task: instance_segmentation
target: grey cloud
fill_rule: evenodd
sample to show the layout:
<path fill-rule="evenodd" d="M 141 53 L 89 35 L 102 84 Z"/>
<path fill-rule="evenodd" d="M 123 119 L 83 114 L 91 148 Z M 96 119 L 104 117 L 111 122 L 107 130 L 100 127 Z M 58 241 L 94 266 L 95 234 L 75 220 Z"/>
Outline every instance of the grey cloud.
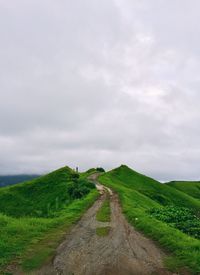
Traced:
<path fill-rule="evenodd" d="M 156 1 L 138 0 L 86 1 L 10 1 L 0 0 L 0 169 L 0 173 L 35 173 L 46 172 L 66 164 L 73 166 L 79 165 L 81 169 L 101 165 L 108 169 L 124 163 L 136 169 L 162 180 L 177 178 L 199 179 L 200 158 L 199 123 L 200 118 L 199 105 L 200 97 L 199 93 L 200 85 L 199 71 L 200 67 L 199 48 L 199 19 L 198 12 L 200 5 L 197 1 Z"/>

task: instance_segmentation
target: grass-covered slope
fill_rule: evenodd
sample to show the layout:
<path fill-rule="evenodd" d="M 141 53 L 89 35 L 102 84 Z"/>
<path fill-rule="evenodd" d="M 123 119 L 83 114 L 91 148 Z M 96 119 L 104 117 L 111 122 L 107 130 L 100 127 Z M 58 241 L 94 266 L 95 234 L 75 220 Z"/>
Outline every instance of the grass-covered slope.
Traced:
<path fill-rule="evenodd" d="M 167 265 L 173 269 L 182 266 L 187 266 L 195 274 L 199 274 L 200 270 L 200 240 L 191 237 L 166 222 L 160 220 L 152 215 L 150 210 L 155 209 L 163 209 L 163 211 L 170 206 L 175 208 L 180 207 L 184 207 L 198 212 L 200 209 L 200 204 L 198 200 L 178 190 L 167 185 L 162 184 L 157 181 L 136 172 L 126 166 L 123 165 L 118 168 L 104 174 L 100 176 L 99 181 L 116 191 L 119 195 L 123 211 L 129 222 L 148 236 L 157 241 L 174 256 L 167 259 Z"/>
<path fill-rule="evenodd" d="M 191 196 L 192 197 L 196 198 L 196 199 L 200 200 L 200 181 L 173 181 L 166 184 L 170 186 L 171 187 L 173 187 Z"/>
<path fill-rule="evenodd" d="M 135 190 L 156 202 L 162 205 L 166 205 L 173 204 L 180 206 L 190 207 L 193 208 L 200 209 L 200 203 L 199 201 L 184 193 L 173 189 L 169 186 L 161 183 L 151 178 L 141 174 L 135 171 L 124 165 L 123 165 L 118 168 L 113 170 L 108 173 L 109 178 L 116 180 L 124 186 Z"/>
<path fill-rule="evenodd" d="M 11 261 L 21 262 L 21 264 L 26 270 L 30 270 L 39 266 L 53 253 L 63 235 L 70 226 L 79 219 L 85 210 L 94 202 L 98 195 L 94 185 L 85 179 L 80 179 L 78 174 L 69 168 L 64 167 L 49 174 L 28 182 L 0 189 L 0 274 L 6 271 L 9 273 L 5 266 Z"/>
<path fill-rule="evenodd" d="M 68 204 L 75 198 L 79 198 L 88 193 L 93 186 L 83 179 L 79 179 L 77 174 L 72 170 L 68 167 L 64 167 L 51 173 L 33 180 L 12 186 L 6 187 L 0 189 L 0 212 L 14 217 L 28 216 L 37 217 L 46 217 L 51 216 Z"/>

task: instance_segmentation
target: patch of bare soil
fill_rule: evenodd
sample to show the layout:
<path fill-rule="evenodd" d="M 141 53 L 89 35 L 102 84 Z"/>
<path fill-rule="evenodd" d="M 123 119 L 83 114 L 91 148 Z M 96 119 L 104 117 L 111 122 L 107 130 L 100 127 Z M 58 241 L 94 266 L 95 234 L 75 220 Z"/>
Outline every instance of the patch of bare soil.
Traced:
<path fill-rule="evenodd" d="M 104 223 L 96 221 L 96 214 L 105 199 L 105 188 L 96 181 L 96 177 L 94 175 L 92 179 L 97 183 L 97 187 L 101 192 L 101 196 L 87 212 L 67 236 L 65 241 L 61 244 L 57 250 L 57 254 L 51 266 L 44 266 L 40 271 L 32 273 L 39 275 L 59 275 L 63 274 L 70 275 L 130 275 L 160 274 L 161 275 L 172 274 L 163 267 L 163 259 L 165 255 L 153 242 L 145 237 L 128 224 L 122 213 L 118 198 L 119 197 L 110 190 L 109 191 L 111 206 L 111 222 L 107 223 Z M 110 226 L 111 228 L 109 235 L 104 237 L 100 237 L 96 235 L 96 227 Z"/>

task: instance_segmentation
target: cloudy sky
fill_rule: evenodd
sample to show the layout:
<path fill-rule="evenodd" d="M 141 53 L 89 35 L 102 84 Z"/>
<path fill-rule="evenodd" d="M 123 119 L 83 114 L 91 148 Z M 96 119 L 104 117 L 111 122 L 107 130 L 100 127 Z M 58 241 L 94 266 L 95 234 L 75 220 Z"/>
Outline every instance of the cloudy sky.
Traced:
<path fill-rule="evenodd" d="M 200 19 L 199 14 L 200 4 L 198 0 L 75 0 L 0 0 L 0 174 L 27 173 L 43 173 L 65 165 L 73 167 L 78 166 L 82 170 L 95 166 L 101 166 L 110 169 L 124 163 L 135 169 L 161 180 L 180 179 L 200 179 Z"/>

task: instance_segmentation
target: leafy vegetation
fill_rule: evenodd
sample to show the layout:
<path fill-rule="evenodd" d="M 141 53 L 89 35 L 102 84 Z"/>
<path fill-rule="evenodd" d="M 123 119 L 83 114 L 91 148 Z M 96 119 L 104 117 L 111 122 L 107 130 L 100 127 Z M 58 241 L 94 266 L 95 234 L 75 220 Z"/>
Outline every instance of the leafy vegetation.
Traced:
<path fill-rule="evenodd" d="M 200 241 L 182 232 L 178 229 L 171 226 L 165 221 L 158 220 L 158 217 L 153 217 L 149 210 L 158 208 L 164 211 L 165 208 L 169 206 L 178 207 L 184 207 L 196 213 L 200 210 L 200 201 L 189 195 L 168 185 L 164 185 L 153 179 L 145 176 L 134 171 L 124 165 L 123 165 L 118 168 L 104 174 L 99 177 L 100 182 L 118 192 L 124 214 L 131 224 L 151 238 L 159 242 L 167 251 L 172 253 L 173 256 L 168 258 L 166 261 L 167 266 L 174 270 L 182 266 L 182 267 L 186 266 L 190 268 L 191 273 L 198 274 L 200 273 Z"/>
<path fill-rule="evenodd" d="M 106 227 L 100 227 L 96 228 L 96 234 L 101 237 L 105 237 L 105 236 L 109 235 L 110 229 L 112 229 L 108 226 Z"/>
<path fill-rule="evenodd" d="M 200 239 L 200 218 L 190 209 L 182 207 L 174 206 L 167 206 L 163 208 L 155 208 L 150 210 L 149 212 L 151 216 L 156 218 L 161 221 L 165 222 L 172 226 L 189 235 L 196 238 Z"/>
<path fill-rule="evenodd" d="M 97 167 L 96 170 L 98 172 L 105 172 L 104 168 L 100 167 Z"/>
<path fill-rule="evenodd" d="M 101 207 L 98 211 L 96 215 L 96 217 L 97 221 L 104 222 L 110 222 L 111 213 L 110 204 L 110 200 L 108 196 L 105 201 L 103 203 Z"/>
<path fill-rule="evenodd" d="M 79 179 L 79 176 L 74 171 L 67 167 L 64 167 L 47 175 L 31 181 L 13 186 L 2 188 L 0 190 L 0 244 L 0 273 L 10 261 L 15 259 L 18 262 L 22 262 L 22 266 L 28 270 L 40 266 L 47 257 L 51 257 L 60 240 L 73 223 L 77 221 L 88 207 L 96 200 L 98 194 L 93 184 L 84 179 Z M 75 191 L 70 192 L 72 185 Z"/>
<path fill-rule="evenodd" d="M 67 192 L 72 200 L 76 199 L 80 199 L 81 198 L 89 193 L 91 189 L 95 188 L 95 185 L 92 184 L 88 181 L 83 179 L 79 179 L 77 180 L 72 181 L 74 182 L 70 182 L 67 186 Z"/>

